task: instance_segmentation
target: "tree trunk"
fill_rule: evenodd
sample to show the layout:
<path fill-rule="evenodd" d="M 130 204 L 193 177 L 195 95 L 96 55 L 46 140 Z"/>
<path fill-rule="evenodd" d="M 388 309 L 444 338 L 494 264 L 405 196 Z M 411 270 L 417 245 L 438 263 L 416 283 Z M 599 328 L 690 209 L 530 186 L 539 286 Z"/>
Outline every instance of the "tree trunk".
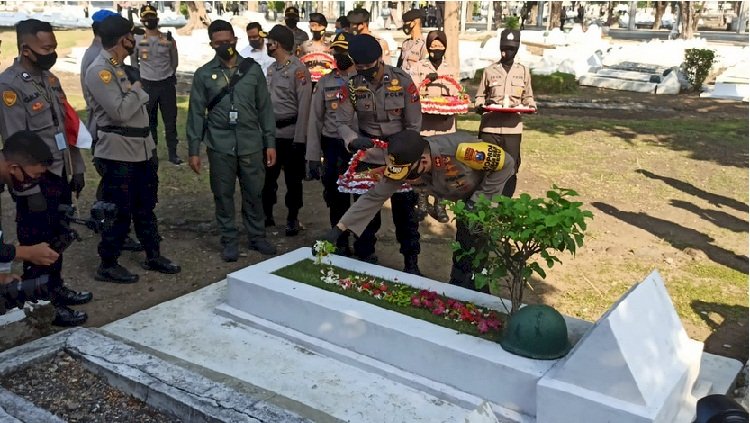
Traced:
<path fill-rule="evenodd" d="M 462 33 L 465 32 L 466 28 L 467 18 L 467 12 L 468 2 L 461 2 L 460 26 L 460 30 Z M 444 17 L 444 22 L 445 20 L 445 16 L 447 16 L 447 11 Z"/>
<path fill-rule="evenodd" d="M 614 12 L 615 3 L 613 2 L 608 2 L 606 26 L 612 27 L 613 23 L 615 19 Z"/>
<path fill-rule="evenodd" d="M 699 20 L 704 6 L 704 1 L 694 6 L 692 1 L 680 1 L 680 12 L 682 17 L 681 28 L 681 39 L 692 39 L 697 29 L 698 21 Z"/>
<path fill-rule="evenodd" d="M 455 69 L 460 69 L 459 42 L 459 2 L 455 1 L 445 1 L 444 29 L 448 42 L 446 57 L 447 63 Z"/>
<path fill-rule="evenodd" d="M 207 15 L 204 2 L 200 1 L 189 1 L 187 4 L 189 15 L 187 24 L 178 30 L 179 35 L 190 35 L 194 29 L 203 29 L 207 28 L 211 21 Z"/>
<path fill-rule="evenodd" d="M 663 17 L 666 10 L 667 1 L 656 1 L 654 9 L 655 10 L 654 23 L 652 29 L 657 30 L 661 28 L 661 21 Z"/>
<path fill-rule="evenodd" d="M 548 17 L 548 24 L 547 29 L 549 30 L 555 28 L 559 28 L 561 24 L 561 15 L 563 12 L 563 1 L 553 1 L 550 5 L 550 13 Z"/>
<path fill-rule="evenodd" d="M 510 268 L 510 274 L 509 287 L 511 306 L 510 314 L 511 316 L 518 311 L 523 303 L 523 296 L 525 285 L 522 275 L 523 268 L 523 264 L 521 264 L 517 267 Z"/>
<path fill-rule="evenodd" d="M 536 24 L 537 20 L 537 17 L 540 12 L 539 5 L 538 7 L 538 2 L 526 2 L 526 6 L 528 11 L 528 18 L 526 23 L 528 23 L 532 25 Z"/>
<path fill-rule="evenodd" d="M 630 1 L 629 4 L 629 8 L 628 17 L 629 15 L 628 24 L 628 31 L 632 31 L 636 30 L 637 7 L 637 1 Z"/>

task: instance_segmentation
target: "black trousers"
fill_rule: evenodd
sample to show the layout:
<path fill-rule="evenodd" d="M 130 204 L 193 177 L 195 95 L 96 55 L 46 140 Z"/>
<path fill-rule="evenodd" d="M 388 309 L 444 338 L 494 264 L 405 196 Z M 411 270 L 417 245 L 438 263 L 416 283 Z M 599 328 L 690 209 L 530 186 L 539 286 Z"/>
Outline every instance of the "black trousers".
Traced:
<path fill-rule="evenodd" d="M 43 242 L 53 244 L 53 240 L 67 232 L 59 211 L 59 205 L 69 205 L 73 202 L 70 188 L 65 176 L 60 176 L 48 171 L 41 175 L 39 182 L 40 193 L 24 196 L 15 196 L 17 213 L 17 236 L 20 245 L 27 246 L 33 245 Z M 63 283 L 61 273 L 63 262 L 63 254 L 61 253 L 57 261 L 51 265 L 47 266 L 37 265 L 30 262 L 23 262 L 23 279 L 34 278 L 44 275 L 49 275 L 49 284 L 50 288 L 60 287 Z"/>
<path fill-rule="evenodd" d="M 515 191 L 517 183 L 517 175 L 521 162 L 521 146 L 522 134 L 497 134 L 484 132 L 480 132 L 480 136 L 483 141 L 500 146 L 508 154 L 515 160 L 515 172 L 508 180 L 503 190 L 502 195 L 509 197 L 512 197 Z"/>
<path fill-rule="evenodd" d="M 143 87 L 149 96 L 149 101 L 147 105 L 147 109 L 149 114 L 149 123 L 150 129 L 154 142 L 158 144 L 158 137 L 157 133 L 158 123 L 158 111 L 161 110 L 162 117 L 164 124 L 168 150 L 171 157 L 176 153 L 176 147 L 178 143 L 176 123 L 177 116 L 176 93 L 176 77 L 172 76 L 162 81 L 152 81 L 142 80 Z"/>
<path fill-rule="evenodd" d="M 305 154 L 306 146 L 302 143 L 294 143 L 292 139 L 282 139 L 276 138 L 276 164 L 266 170 L 265 182 L 262 193 L 263 210 L 267 220 L 273 220 L 273 208 L 277 200 L 278 185 L 277 181 L 282 169 L 284 170 L 286 188 L 285 203 L 288 210 L 287 221 L 297 220 L 299 211 L 303 205 L 303 187 L 302 183 L 305 172 Z"/>
<path fill-rule="evenodd" d="M 154 209 L 158 200 L 157 196 L 158 184 L 156 169 L 153 160 L 140 162 L 123 162 L 97 158 L 96 162 L 102 173 L 102 200 L 113 203 L 117 206 L 117 213 L 114 224 L 103 233 L 98 249 L 102 262 L 106 267 L 116 264 L 122 250 L 123 243 L 130 229 L 130 222 L 133 221 L 135 232 L 145 251 L 148 258 L 154 258 L 160 256 L 159 240 L 157 222 Z"/>
<path fill-rule="evenodd" d="M 325 202 L 329 209 L 329 218 L 331 227 L 335 226 L 343 216 L 349 208 L 351 203 L 351 194 L 340 192 L 338 188 L 338 178 L 345 173 L 352 155 L 345 147 L 342 139 L 333 138 L 321 136 L 321 144 L 324 160 L 324 165 L 321 177 L 321 181 L 323 185 L 323 197 Z M 344 247 L 348 246 L 348 231 L 341 236 L 337 242 L 337 247 Z"/>

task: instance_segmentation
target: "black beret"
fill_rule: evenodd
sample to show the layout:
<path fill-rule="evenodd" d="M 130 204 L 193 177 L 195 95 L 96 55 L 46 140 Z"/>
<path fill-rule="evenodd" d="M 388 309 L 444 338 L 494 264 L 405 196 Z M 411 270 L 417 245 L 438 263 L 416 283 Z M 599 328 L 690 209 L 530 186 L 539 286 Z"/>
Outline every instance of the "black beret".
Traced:
<path fill-rule="evenodd" d="M 140 17 L 141 19 L 145 19 L 150 15 L 154 15 L 151 17 L 156 18 L 158 15 L 156 8 L 153 5 L 147 4 L 143 6 L 142 6 L 140 10 Z"/>
<path fill-rule="evenodd" d="M 275 25 L 268 34 L 268 39 L 273 40 L 277 42 L 286 50 L 291 52 L 294 47 L 294 34 L 290 29 L 283 25 Z"/>
<path fill-rule="evenodd" d="M 393 135 L 388 138 L 386 165 L 384 175 L 390 179 L 401 180 L 407 176 L 412 167 L 417 166 L 420 159 L 428 143 L 417 131 L 411 130 L 404 130 Z"/>
<path fill-rule="evenodd" d="M 337 48 L 345 50 L 349 50 L 349 44 L 353 36 L 349 33 L 345 32 L 341 32 L 334 37 L 330 45 L 333 48 Z"/>
<path fill-rule="evenodd" d="M 294 6 L 290 6 L 285 9 L 285 16 L 295 16 L 299 18 L 299 12 L 298 8 Z"/>
<path fill-rule="evenodd" d="M 377 61 L 382 55 L 382 48 L 377 39 L 368 34 L 360 34 L 351 38 L 349 45 L 349 54 L 356 64 L 367 64 Z"/>
<path fill-rule="evenodd" d="M 134 27 L 134 24 L 123 17 L 119 15 L 114 15 L 109 17 L 108 17 L 101 22 L 99 26 L 99 34 L 104 39 L 116 39 L 130 33 L 141 35 L 146 32 L 142 29 Z"/>
<path fill-rule="evenodd" d="M 413 9 L 403 13 L 402 17 L 402 21 L 405 22 L 409 22 L 413 21 L 417 19 L 421 19 L 423 22 L 425 19 L 424 14 L 421 9 Z"/>
<path fill-rule="evenodd" d="M 329 25 L 326 18 L 323 14 L 319 13 L 311 13 L 309 16 L 309 22 L 315 22 L 325 26 Z"/>
<path fill-rule="evenodd" d="M 370 13 L 366 10 L 362 8 L 357 8 L 347 13 L 347 18 L 351 24 L 356 24 L 368 22 L 370 21 Z"/>
<path fill-rule="evenodd" d="M 505 28 L 501 33 L 501 38 L 500 43 L 501 49 L 505 47 L 512 48 L 516 48 L 520 47 L 520 39 L 521 34 L 519 30 L 514 30 Z"/>

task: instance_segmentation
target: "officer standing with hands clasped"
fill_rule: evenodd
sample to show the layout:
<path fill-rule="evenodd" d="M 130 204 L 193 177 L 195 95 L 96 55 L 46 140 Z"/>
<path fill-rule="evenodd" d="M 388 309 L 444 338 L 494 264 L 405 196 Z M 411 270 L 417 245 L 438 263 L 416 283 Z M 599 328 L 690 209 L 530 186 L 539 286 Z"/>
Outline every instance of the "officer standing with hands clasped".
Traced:
<path fill-rule="evenodd" d="M 95 276 L 96 280 L 120 283 L 137 283 L 138 275 L 132 273 L 118 263 L 124 240 L 129 230 L 131 218 L 134 224 L 136 234 L 146 252 L 146 261 L 141 264 L 144 269 L 167 274 L 175 274 L 181 271 L 180 267 L 161 255 L 157 221 L 154 211 L 157 201 L 158 182 L 156 166 L 152 163 L 155 144 L 151 136 L 147 109 L 148 95 L 143 89 L 136 70 L 122 65 L 123 60 L 134 52 L 136 43 L 134 35 L 141 31 L 134 28 L 132 23 L 119 16 L 111 16 L 102 21 L 100 28 L 103 50 L 87 71 L 86 82 L 99 133 L 95 159 L 102 170 L 103 200 L 117 205 L 117 214 L 113 226 L 104 231 L 98 250 L 101 260 Z"/>
<path fill-rule="evenodd" d="M 410 73 L 410 69 L 413 67 L 426 56 L 427 50 L 425 42 L 422 38 L 422 27 L 424 20 L 424 12 L 419 9 L 414 9 L 407 12 L 402 15 L 403 23 L 403 31 L 409 38 L 403 42 L 400 56 L 398 60 L 397 66 Z"/>
<path fill-rule="evenodd" d="M 514 171 L 513 159 L 497 146 L 484 142 L 479 142 L 469 134 L 460 132 L 451 134 L 433 136 L 429 143 L 415 130 L 405 130 L 391 136 L 388 142 L 384 178 L 353 204 L 340 220 L 323 238 L 334 244 L 346 230 L 358 235 L 363 234 L 369 222 L 380 210 L 387 199 L 400 189 L 404 181 L 422 192 L 453 201 L 465 200 L 469 207 L 482 195 L 490 199 L 503 191 L 505 185 Z M 474 289 L 471 257 L 459 257 L 460 252 L 454 252 L 450 283 L 470 289 Z M 476 241 L 465 224 L 458 220 L 457 224 L 456 240 L 466 252 Z"/>
<path fill-rule="evenodd" d="M 141 22 L 145 29 L 145 35 L 135 35 L 136 47 L 131 59 L 131 64 L 140 71 L 142 85 L 149 97 L 148 107 L 150 131 L 154 142 L 158 145 L 158 114 L 160 109 L 164 123 L 169 162 L 180 166 L 183 162 L 178 156 L 176 150 L 178 144 L 176 122 L 177 116 L 176 93 L 176 72 L 178 64 L 178 54 L 175 40 L 170 32 L 162 33 L 158 28 L 159 19 L 156 8 L 152 5 L 148 4 L 141 7 L 140 14 Z"/>
<path fill-rule="evenodd" d="M 517 182 L 517 173 L 521 163 L 521 151 L 520 147 L 522 136 L 523 126 L 520 113 L 504 113 L 486 112 L 484 106 L 491 104 L 498 104 L 505 108 L 524 106 L 536 109 L 531 83 L 531 77 L 529 68 L 513 61 L 520 47 L 520 31 L 506 29 L 502 31 L 500 43 L 501 57 L 500 61 L 485 68 L 476 95 L 475 104 L 477 113 L 481 114 L 480 137 L 484 140 L 501 147 L 515 160 L 515 172 L 506 185 L 503 195 L 512 197 L 515 191 Z"/>
<path fill-rule="evenodd" d="M 303 229 L 298 219 L 299 210 L 303 207 L 303 190 L 302 181 L 305 175 L 305 142 L 312 90 L 311 76 L 306 66 L 296 57 L 291 54 L 295 39 L 289 29 L 281 25 L 277 25 L 268 33 L 267 52 L 277 62 L 268 68 L 268 84 L 276 122 L 276 138 L 277 158 L 276 163 L 267 170 L 263 192 L 263 204 L 267 227 L 274 226 L 273 207 L 277 200 L 278 178 L 283 168 L 287 192 L 285 198 L 285 204 L 288 210 L 285 236 L 295 236 Z"/>
<path fill-rule="evenodd" d="M 201 169 L 200 144 L 205 142 L 210 166 L 210 185 L 214 197 L 216 218 L 221 234 L 222 252 L 221 256 L 224 261 L 233 262 L 238 260 L 238 231 L 235 224 L 235 181 L 239 179 L 242 202 L 242 220 L 249 238 L 249 248 L 266 255 L 274 255 L 277 249 L 267 241 L 261 195 L 265 176 L 265 166 L 273 166 L 276 160 L 275 137 L 275 119 L 268 89 L 261 67 L 251 58 L 241 58 L 236 51 L 237 38 L 230 23 L 217 19 L 209 25 L 208 32 L 211 44 L 216 53 L 215 58 L 195 71 L 190 98 L 187 122 L 187 133 L 190 155 L 190 166 L 198 174 Z"/>
<path fill-rule="evenodd" d="M 401 69 L 384 64 L 380 44 L 372 35 L 355 35 L 349 43 L 349 53 L 355 64 L 358 73 L 349 79 L 347 86 L 342 92 L 342 99 L 337 116 L 340 136 L 350 151 L 369 149 L 362 161 L 362 165 L 369 168 L 383 166 L 385 162 L 383 151 L 369 148 L 374 147 L 373 138 L 388 141 L 390 136 L 405 129 L 417 131 L 421 129 L 421 110 L 418 90 L 409 75 Z M 419 224 L 415 210 L 417 195 L 413 192 L 393 193 L 391 200 L 396 237 L 401 246 L 400 251 L 404 258 L 404 272 L 419 274 L 418 257 L 420 250 Z M 381 224 L 379 212 L 365 230 L 358 233 L 359 239 L 355 246 L 355 254 L 362 260 L 373 262 L 378 259 L 374 257 L 376 236 Z M 357 125 L 352 124 L 354 116 Z"/>
<path fill-rule="evenodd" d="M 0 134 L 4 140 L 19 130 L 30 130 L 42 138 L 52 153 L 53 161 L 38 179 L 38 184 L 32 184 L 34 179 L 26 175 L 28 185 L 13 187 L 12 193 L 16 202 L 18 239 L 21 245 L 33 245 L 44 242 L 54 245 L 56 240 L 67 231 L 64 226 L 59 211 L 60 205 L 71 205 L 73 192 L 77 197 L 84 187 L 84 161 L 78 148 L 69 145 L 66 136 L 65 108 L 66 96 L 57 77 L 50 72 L 57 59 L 57 41 L 50 23 L 29 18 L 16 24 L 19 55 L 15 62 L 0 75 L 0 87 L 3 103 L 0 107 Z M 56 313 L 53 323 L 62 326 L 76 326 L 84 323 L 88 316 L 84 312 L 71 310 L 67 305 L 84 304 L 92 299 L 92 293 L 74 291 L 65 287 L 62 275 L 63 254 L 51 265 L 40 265 L 30 262 L 24 262 L 23 279 L 32 279 L 49 274 L 49 284 Z"/>
<path fill-rule="evenodd" d="M 349 34 L 342 32 L 334 37 L 331 47 L 336 67 L 332 72 L 322 77 L 313 91 L 310 116 L 308 125 L 306 155 L 309 179 L 322 179 L 324 200 L 329 209 L 330 225 L 334 226 L 349 207 L 351 194 L 338 192 L 338 177 L 345 172 L 352 155 L 346 148 L 338 132 L 337 114 L 341 101 L 341 91 L 346 85 L 348 78 L 356 74 L 354 63 L 348 53 L 349 40 L 353 37 Z M 350 256 L 351 252 L 349 247 L 348 236 L 342 236 L 336 243 L 336 254 Z M 325 165 L 321 176 L 321 149 L 323 154 Z"/>

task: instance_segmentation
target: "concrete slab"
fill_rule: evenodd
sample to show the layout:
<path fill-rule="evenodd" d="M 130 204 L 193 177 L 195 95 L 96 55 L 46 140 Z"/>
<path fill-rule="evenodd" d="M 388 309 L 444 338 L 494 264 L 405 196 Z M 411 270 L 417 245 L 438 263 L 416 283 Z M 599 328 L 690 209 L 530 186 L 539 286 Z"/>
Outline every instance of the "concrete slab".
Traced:
<path fill-rule="evenodd" d="M 25 399 L 9 391 L 0 387 L 0 423 L 28 423 L 32 422 L 57 423 L 64 423 L 66 422 L 53 414 L 47 411 L 37 407 L 32 403 Z"/>
<path fill-rule="evenodd" d="M 647 93 L 656 93 L 657 84 L 653 83 L 636 81 L 619 79 L 599 76 L 595 74 L 589 74 L 579 78 L 579 85 L 590 86 L 602 88 Z"/>

